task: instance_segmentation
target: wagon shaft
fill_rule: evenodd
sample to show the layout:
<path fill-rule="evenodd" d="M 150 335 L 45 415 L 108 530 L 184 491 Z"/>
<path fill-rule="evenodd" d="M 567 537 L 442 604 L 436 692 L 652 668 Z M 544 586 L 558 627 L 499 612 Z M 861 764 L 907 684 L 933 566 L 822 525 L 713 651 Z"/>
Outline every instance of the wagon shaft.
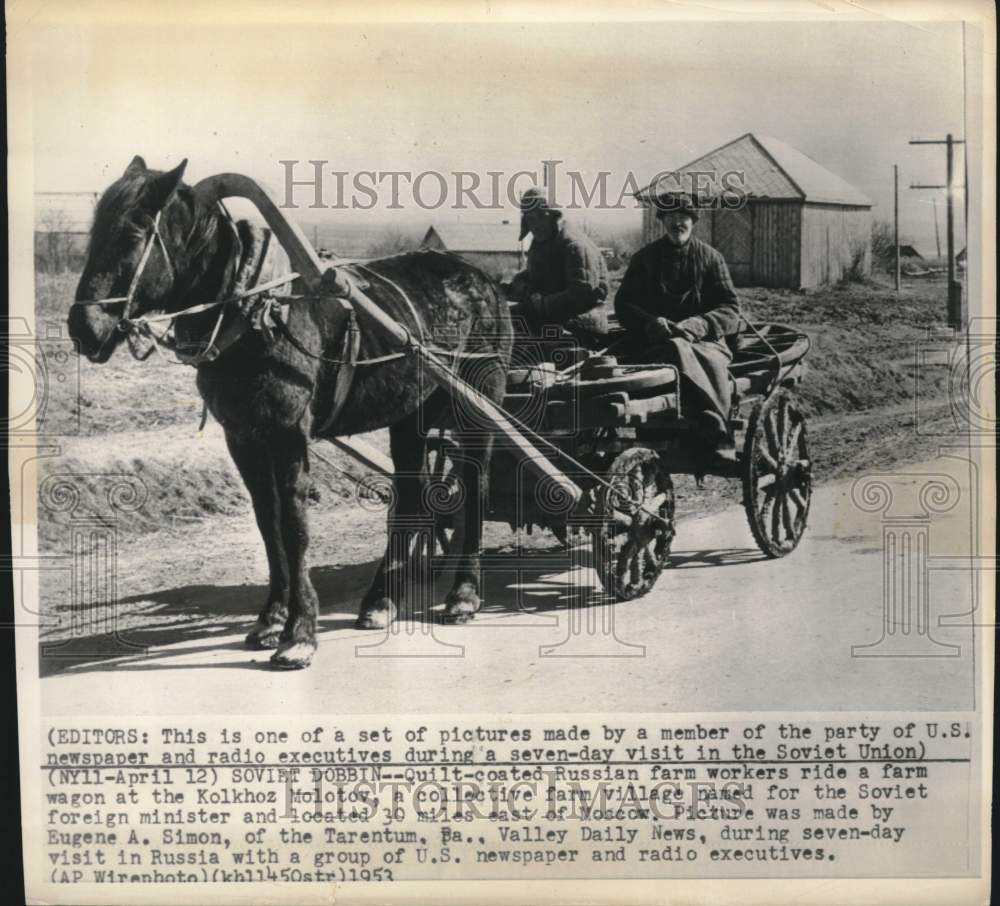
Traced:
<path fill-rule="evenodd" d="M 382 311 L 347 275 L 321 261 L 298 226 L 288 220 L 267 191 L 252 179 L 238 174 L 220 174 L 203 180 L 194 189 L 206 201 L 220 201 L 225 197 L 243 197 L 254 203 L 284 248 L 306 288 L 318 298 L 330 298 L 331 304 L 349 304 L 372 325 L 394 340 L 400 347 L 417 355 L 429 374 L 476 418 L 499 434 L 535 476 L 552 484 L 550 494 L 564 494 L 574 503 L 580 500 L 583 491 L 543 455 L 505 412 L 463 380 L 440 358 L 416 340 L 405 327 Z"/>

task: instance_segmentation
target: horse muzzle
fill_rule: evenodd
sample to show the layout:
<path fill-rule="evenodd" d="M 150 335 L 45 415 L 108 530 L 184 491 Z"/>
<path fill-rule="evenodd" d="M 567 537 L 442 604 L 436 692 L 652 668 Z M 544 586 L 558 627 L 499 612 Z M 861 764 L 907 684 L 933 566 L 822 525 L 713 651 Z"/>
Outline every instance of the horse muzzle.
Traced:
<path fill-rule="evenodd" d="M 122 338 L 122 334 L 117 328 L 119 321 L 108 313 L 99 313 L 89 310 L 87 306 L 74 305 L 70 312 L 67 320 L 70 339 L 76 343 L 78 352 L 92 362 L 100 364 L 107 361 Z"/>

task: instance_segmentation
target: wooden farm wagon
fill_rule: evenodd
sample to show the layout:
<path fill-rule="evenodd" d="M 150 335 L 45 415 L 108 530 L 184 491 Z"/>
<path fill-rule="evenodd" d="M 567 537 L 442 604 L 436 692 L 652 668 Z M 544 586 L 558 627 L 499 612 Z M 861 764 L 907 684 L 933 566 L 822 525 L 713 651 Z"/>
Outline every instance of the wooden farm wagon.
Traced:
<path fill-rule="evenodd" d="M 684 418 L 678 374 L 670 365 L 619 360 L 605 353 L 585 353 L 567 342 L 550 344 L 551 355 L 509 371 L 506 399 L 500 407 L 478 394 L 446 360 L 381 310 L 346 270 L 321 261 L 299 228 L 285 217 L 266 191 L 247 177 L 227 173 L 204 180 L 195 189 L 207 198 L 244 197 L 256 205 L 288 255 L 300 290 L 311 297 L 354 307 L 363 329 L 383 331 L 400 350 L 419 357 L 431 379 L 443 386 L 466 414 L 480 420 L 500 441 L 492 461 L 487 518 L 520 526 L 541 525 L 563 539 L 582 531 L 591 535 L 595 567 L 608 595 L 616 599 L 632 599 L 649 591 L 668 562 L 674 534 L 675 499 L 671 473 L 716 474 L 742 481 L 744 506 L 755 541 L 767 557 L 781 557 L 795 549 L 807 525 L 812 483 L 805 420 L 792 395 L 802 373 L 808 338 L 777 324 L 744 324 L 730 369 L 734 390 L 730 427 L 737 445 L 733 459 L 709 465 L 699 459 L 693 425 Z M 453 530 L 451 496 L 462 494 L 453 465 L 453 448 L 447 430 L 435 430 L 428 439 L 427 480 L 436 484 L 435 535 L 446 548 Z M 373 449 L 348 437 L 332 441 L 370 468 L 392 474 L 392 462 Z"/>

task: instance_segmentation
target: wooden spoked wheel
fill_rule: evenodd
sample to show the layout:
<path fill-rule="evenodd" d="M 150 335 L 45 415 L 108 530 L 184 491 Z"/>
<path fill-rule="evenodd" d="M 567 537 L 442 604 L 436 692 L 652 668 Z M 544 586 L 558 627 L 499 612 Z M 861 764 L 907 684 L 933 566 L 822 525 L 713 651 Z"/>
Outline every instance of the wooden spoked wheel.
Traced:
<path fill-rule="evenodd" d="M 667 562 L 675 532 L 674 525 L 675 496 L 672 482 L 657 452 L 644 448 L 632 448 L 618 455 L 603 477 L 610 487 L 600 486 L 597 493 L 596 512 L 602 523 L 593 532 L 594 565 L 606 593 L 615 600 L 631 600 L 646 594 L 654 585 Z"/>
<path fill-rule="evenodd" d="M 812 489 L 812 465 L 808 450 L 805 419 L 785 389 L 779 391 L 755 407 L 751 414 L 744 443 L 743 466 L 744 507 L 752 533 L 761 551 L 771 558 L 784 557 L 796 548 L 806 528 Z"/>

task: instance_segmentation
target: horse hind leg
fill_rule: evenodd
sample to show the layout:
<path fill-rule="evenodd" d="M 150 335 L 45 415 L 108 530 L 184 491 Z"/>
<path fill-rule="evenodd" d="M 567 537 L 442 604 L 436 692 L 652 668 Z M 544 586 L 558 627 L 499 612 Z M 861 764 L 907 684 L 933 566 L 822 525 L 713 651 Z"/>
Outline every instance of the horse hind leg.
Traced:
<path fill-rule="evenodd" d="M 432 538 L 433 522 L 423 508 L 421 471 L 424 455 L 425 439 L 419 430 L 421 414 L 415 413 L 390 426 L 390 447 L 394 467 L 393 486 L 395 498 L 388 513 L 386 549 L 372 582 L 361 603 L 356 625 L 359 629 L 387 629 L 397 617 L 400 606 L 422 597 L 430 602 L 429 596 L 423 595 L 414 586 L 415 582 L 430 581 L 430 571 L 419 569 L 419 558 L 414 556 L 417 545 Z"/>
<path fill-rule="evenodd" d="M 254 626 L 245 638 L 247 646 L 254 649 L 273 649 L 278 647 L 280 636 L 288 616 L 289 578 L 288 564 L 281 535 L 279 504 L 272 464 L 265 445 L 242 439 L 228 432 L 226 436 L 227 446 L 251 497 L 256 521 L 265 546 L 269 571 L 269 587 L 266 600 Z"/>
<path fill-rule="evenodd" d="M 464 494 L 462 516 L 461 547 L 452 587 L 445 599 L 444 621 L 450 623 L 465 623 L 471 621 L 481 608 L 481 569 L 480 558 L 483 519 L 488 498 L 488 472 L 492 453 L 493 439 L 489 434 L 476 433 L 458 438 L 460 462 L 459 470 Z"/>

